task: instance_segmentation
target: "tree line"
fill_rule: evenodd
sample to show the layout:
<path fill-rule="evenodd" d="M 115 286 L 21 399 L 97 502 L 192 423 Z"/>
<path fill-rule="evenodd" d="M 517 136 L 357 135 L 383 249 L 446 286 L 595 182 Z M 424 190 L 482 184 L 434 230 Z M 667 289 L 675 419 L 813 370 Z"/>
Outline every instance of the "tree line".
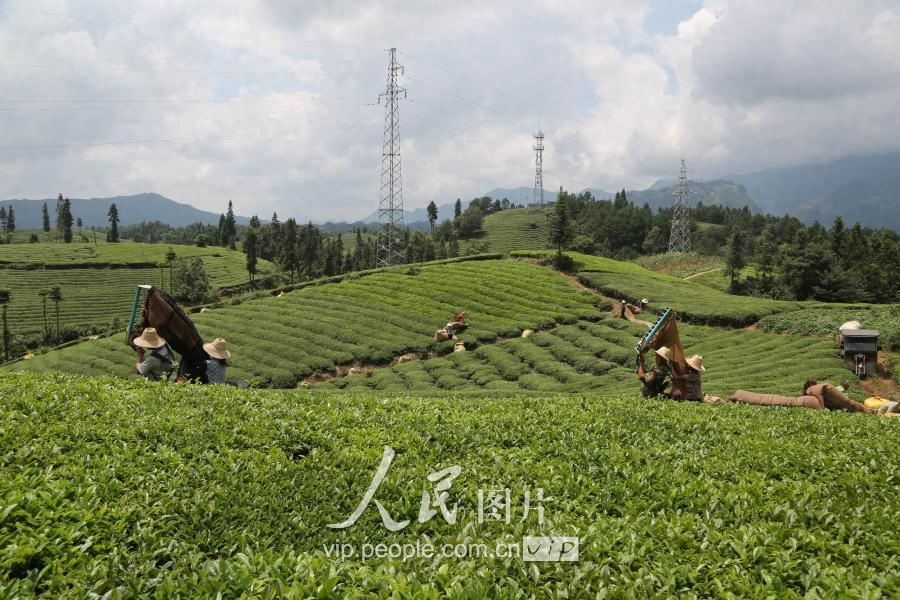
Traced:
<path fill-rule="evenodd" d="M 828 230 L 817 221 L 808 227 L 795 217 L 752 214 L 747 206 L 739 209 L 699 203 L 689 211 L 693 250 L 703 255 L 720 256 L 725 259 L 732 293 L 783 299 L 883 303 L 900 302 L 900 238 L 895 230 L 864 228 L 857 222 L 848 228 L 838 216 Z M 638 207 L 628 200 L 625 191 L 618 192 L 613 200 L 598 200 L 589 193 L 571 194 L 561 190 L 555 207 L 551 212 L 550 243 L 562 239 L 566 249 L 624 260 L 667 252 L 674 208 L 659 209 L 655 215 L 647 204 Z M 559 211 L 569 216 L 560 236 Z"/>

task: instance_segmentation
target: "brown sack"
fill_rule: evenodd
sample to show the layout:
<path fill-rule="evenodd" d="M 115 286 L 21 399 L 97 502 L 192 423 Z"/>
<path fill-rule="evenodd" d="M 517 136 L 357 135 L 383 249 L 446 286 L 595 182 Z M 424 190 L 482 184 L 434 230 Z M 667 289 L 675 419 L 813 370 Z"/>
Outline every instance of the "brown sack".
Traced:
<path fill-rule="evenodd" d="M 445 341 L 451 338 L 443 328 L 436 331 L 434 337 L 434 341 L 439 342 Z"/>
<path fill-rule="evenodd" d="M 772 394 L 761 394 L 738 389 L 729 399 L 733 401 L 757 405 L 770 406 L 801 407 L 815 409 L 824 409 L 824 404 L 819 398 L 812 396 L 791 397 Z"/>

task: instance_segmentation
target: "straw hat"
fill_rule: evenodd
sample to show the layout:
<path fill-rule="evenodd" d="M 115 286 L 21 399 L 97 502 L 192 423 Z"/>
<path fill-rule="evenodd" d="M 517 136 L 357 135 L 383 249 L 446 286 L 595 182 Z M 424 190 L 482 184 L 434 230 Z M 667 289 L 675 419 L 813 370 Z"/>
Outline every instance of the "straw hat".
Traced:
<path fill-rule="evenodd" d="M 213 342 L 204 344 L 203 347 L 206 352 L 213 358 L 220 359 L 228 359 L 230 356 L 230 352 L 227 348 L 227 343 L 225 339 L 221 338 L 216 338 Z"/>
<path fill-rule="evenodd" d="M 165 339 L 158 335 L 156 329 L 151 327 L 149 327 L 144 329 L 143 334 L 132 341 L 134 345 L 142 348 L 155 349 L 163 346 L 167 343 Z"/>
<path fill-rule="evenodd" d="M 672 352 L 670 348 L 666 346 L 660 346 L 660 348 L 654 350 L 657 355 L 670 362 L 673 358 Z"/>
<path fill-rule="evenodd" d="M 645 298 L 641 299 L 640 303 L 643 307 L 644 306 L 650 303 L 649 302 L 648 299 Z"/>
<path fill-rule="evenodd" d="M 695 370 L 700 372 L 704 372 L 705 368 L 703 365 L 703 359 L 702 355 L 694 355 L 686 359 L 686 363 Z"/>

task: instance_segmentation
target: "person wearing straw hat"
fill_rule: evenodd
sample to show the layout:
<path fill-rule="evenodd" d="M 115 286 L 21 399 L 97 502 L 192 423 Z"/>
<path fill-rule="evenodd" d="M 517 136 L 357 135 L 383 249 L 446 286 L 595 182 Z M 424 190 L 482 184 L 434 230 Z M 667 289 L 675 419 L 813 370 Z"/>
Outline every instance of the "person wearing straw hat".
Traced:
<path fill-rule="evenodd" d="M 149 327 L 144 329 L 141 335 L 132 341 L 137 351 L 137 360 L 135 364 L 135 370 L 143 376 L 151 380 L 156 381 L 163 377 L 168 377 L 174 367 L 174 361 L 172 353 L 165 339 L 159 336 L 155 328 Z M 151 351 L 145 356 L 147 350 Z"/>
<path fill-rule="evenodd" d="M 213 342 L 204 344 L 203 347 L 210 357 L 207 361 L 207 379 L 209 384 L 224 384 L 226 381 L 225 374 L 226 376 L 227 360 L 231 354 L 227 347 L 227 343 L 225 339 L 221 338 L 216 338 Z"/>
<path fill-rule="evenodd" d="M 637 375 L 641 383 L 641 392 L 644 397 L 654 397 L 663 394 L 669 382 L 668 378 L 671 370 L 670 366 L 673 356 L 671 349 L 666 346 L 662 346 L 654 350 L 656 357 L 656 362 L 653 368 L 649 371 L 644 371 L 644 360 L 642 355 L 639 360 Z"/>
<path fill-rule="evenodd" d="M 701 375 L 705 370 L 702 355 L 696 354 L 684 360 L 688 367 L 687 371 L 684 376 L 685 390 L 683 400 L 702 401 L 704 397 L 702 390 Z"/>

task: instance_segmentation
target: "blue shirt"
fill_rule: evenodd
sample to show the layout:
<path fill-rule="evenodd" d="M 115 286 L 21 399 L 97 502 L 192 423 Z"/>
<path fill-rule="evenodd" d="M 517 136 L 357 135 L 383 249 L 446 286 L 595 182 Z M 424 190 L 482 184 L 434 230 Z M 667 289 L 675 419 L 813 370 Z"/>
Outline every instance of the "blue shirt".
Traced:
<path fill-rule="evenodd" d="M 207 379 L 209 384 L 220 384 L 225 383 L 226 366 L 227 365 L 217 359 L 210 359 L 206 361 L 207 365 Z"/>

